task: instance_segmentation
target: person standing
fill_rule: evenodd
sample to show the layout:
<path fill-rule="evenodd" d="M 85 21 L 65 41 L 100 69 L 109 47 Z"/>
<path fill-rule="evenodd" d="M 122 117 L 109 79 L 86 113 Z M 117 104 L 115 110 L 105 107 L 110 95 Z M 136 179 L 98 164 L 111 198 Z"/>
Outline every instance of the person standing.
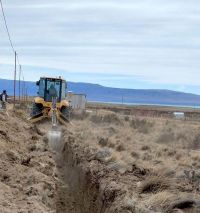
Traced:
<path fill-rule="evenodd" d="M 2 108 L 5 109 L 6 109 L 6 105 L 8 97 L 6 90 L 3 90 L 3 92 L 0 96 L 0 100 L 2 104 Z"/>

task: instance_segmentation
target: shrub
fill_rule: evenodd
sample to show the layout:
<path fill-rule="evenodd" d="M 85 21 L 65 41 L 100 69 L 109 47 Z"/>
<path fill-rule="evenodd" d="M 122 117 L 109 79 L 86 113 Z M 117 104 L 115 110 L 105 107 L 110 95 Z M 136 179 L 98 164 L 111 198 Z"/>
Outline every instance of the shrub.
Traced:
<path fill-rule="evenodd" d="M 191 143 L 188 144 L 188 148 L 191 149 L 195 149 L 193 150 L 200 149 L 200 134 L 197 134 L 191 142 Z"/>
<path fill-rule="evenodd" d="M 70 115 L 72 119 L 81 120 L 82 120 L 86 119 L 89 115 L 89 113 L 88 113 L 84 110 L 82 111 L 76 112 L 72 112 Z"/>
<path fill-rule="evenodd" d="M 124 119 L 127 123 L 130 119 L 129 116 L 125 116 Z"/>
<path fill-rule="evenodd" d="M 149 176 L 142 182 L 141 183 L 138 189 L 139 191 L 139 193 L 154 193 L 162 191 L 168 189 L 170 186 L 168 179 L 164 178 L 166 177 L 160 176 Z"/>
<path fill-rule="evenodd" d="M 100 138 L 98 142 L 99 145 L 103 147 L 108 145 L 108 138 Z"/>
<path fill-rule="evenodd" d="M 147 145 L 145 145 L 141 147 L 142 152 L 143 151 L 150 150 L 152 149 Z"/>
<path fill-rule="evenodd" d="M 134 158 L 138 159 L 140 157 L 139 153 L 133 151 L 132 153 L 131 151 L 131 156 Z"/>
<path fill-rule="evenodd" d="M 120 124 L 121 123 L 119 117 L 114 113 L 109 113 L 111 114 L 107 114 L 103 116 L 103 122 L 110 123 Z"/>
<path fill-rule="evenodd" d="M 164 129 L 160 136 L 158 137 L 157 142 L 158 143 L 167 143 L 171 142 L 175 140 L 175 136 L 174 131 L 173 133 L 171 129 Z"/>
<path fill-rule="evenodd" d="M 132 119 L 130 122 L 130 126 L 135 129 L 137 129 L 140 133 L 144 133 L 145 134 L 149 133 L 150 129 L 152 128 L 154 124 L 153 123 L 148 121 L 145 119 L 141 119 L 135 118 L 137 119 Z"/>
<path fill-rule="evenodd" d="M 90 118 L 90 120 L 94 123 L 98 123 L 96 124 L 101 123 L 103 122 L 103 116 L 101 115 L 92 115 Z"/>
<path fill-rule="evenodd" d="M 121 144 L 116 147 L 116 151 L 120 152 L 125 150 L 125 148 L 123 144 Z"/>
<path fill-rule="evenodd" d="M 109 113 L 111 114 L 101 115 L 92 115 L 90 119 L 92 122 L 97 123 L 107 123 L 111 124 L 109 123 L 114 123 L 118 125 L 119 124 L 121 124 L 121 122 L 118 116 L 114 113 Z"/>

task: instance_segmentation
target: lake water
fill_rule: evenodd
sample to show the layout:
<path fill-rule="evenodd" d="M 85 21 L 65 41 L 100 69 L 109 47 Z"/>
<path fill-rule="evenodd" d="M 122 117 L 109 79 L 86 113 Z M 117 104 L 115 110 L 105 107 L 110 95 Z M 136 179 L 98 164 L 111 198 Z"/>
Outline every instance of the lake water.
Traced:
<path fill-rule="evenodd" d="M 138 103 L 123 103 L 123 104 L 119 102 L 108 102 L 92 101 L 87 101 L 90 103 L 95 103 L 110 104 L 116 105 L 133 106 L 153 106 L 168 107 L 184 108 L 187 108 L 200 109 L 200 105 L 177 105 L 173 104 L 175 105 L 171 104 L 154 104 Z"/>

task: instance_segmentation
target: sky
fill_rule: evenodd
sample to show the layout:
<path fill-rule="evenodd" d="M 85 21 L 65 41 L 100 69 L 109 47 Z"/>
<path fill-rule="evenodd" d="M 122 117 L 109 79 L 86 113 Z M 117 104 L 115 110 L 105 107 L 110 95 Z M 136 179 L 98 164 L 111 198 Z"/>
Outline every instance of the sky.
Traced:
<path fill-rule="evenodd" d="M 2 0 L 3 3 L 8 25 L 15 49 L 17 50 L 24 74 L 26 80 L 36 81 L 39 77 L 44 75 L 55 76 L 63 76 L 67 81 L 97 83 L 106 86 L 125 88 L 148 89 L 169 89 L 200 94 L 200 30 L 199 26 L 200 20 L 200 0 L 194 0 L 111 0 L 37 0 Z M 14 61 L 14 56 L 9 44 L 1 12 L 0 13 L 0 78 L 13 79 Z"/>

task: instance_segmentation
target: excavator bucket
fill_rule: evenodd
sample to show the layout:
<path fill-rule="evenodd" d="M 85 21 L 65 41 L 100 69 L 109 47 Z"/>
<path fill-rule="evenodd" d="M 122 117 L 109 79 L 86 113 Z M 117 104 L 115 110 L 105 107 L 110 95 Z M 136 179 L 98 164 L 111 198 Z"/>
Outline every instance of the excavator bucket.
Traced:
<path fill-rule="evenodd" d="M 59 152 L 61 148 L 61 139 L 62 133 L 60 129 L 58 128 L 57 109 L 57 98 L 55 97 L 53 97 L 52 102 L 52 107 L 50 112 L 52 121 L 52 128 L 48 133 L 48 135 L 49 145 L 51 149 L 57 152 Z"/>
<path fill-rule="evenodd" d="M 61 151 L 62 143 L 61 139 L 62 137 L 62 131 L 57 127 L 52 127 L 52 129 L 48 131 L 48 137 L 49 145 L 52 150 L 57 152 Z"/>

